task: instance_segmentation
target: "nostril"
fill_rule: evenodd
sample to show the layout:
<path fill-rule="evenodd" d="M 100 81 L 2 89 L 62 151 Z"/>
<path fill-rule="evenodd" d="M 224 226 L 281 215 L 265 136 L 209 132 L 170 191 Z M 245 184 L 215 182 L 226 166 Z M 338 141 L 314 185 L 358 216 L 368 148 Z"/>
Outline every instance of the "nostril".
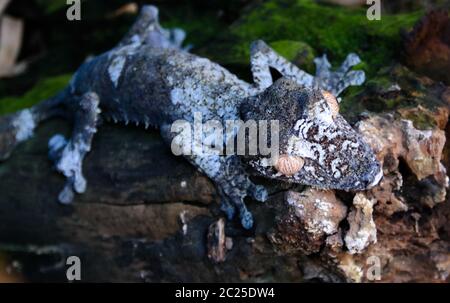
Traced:
<path fill-rule="evenodd" d="M 361 179 L 362 182 L 366 187 L 370 185 L 373 181 L 373 174 L 371 173 L 364 175 Z"/>
<path fill-rule="evenodd" d="M 370 173 L 365 175 L 361 178 L 363 182 L 367 184 L 371 182 L 372 180 L 372 174 Z"/>

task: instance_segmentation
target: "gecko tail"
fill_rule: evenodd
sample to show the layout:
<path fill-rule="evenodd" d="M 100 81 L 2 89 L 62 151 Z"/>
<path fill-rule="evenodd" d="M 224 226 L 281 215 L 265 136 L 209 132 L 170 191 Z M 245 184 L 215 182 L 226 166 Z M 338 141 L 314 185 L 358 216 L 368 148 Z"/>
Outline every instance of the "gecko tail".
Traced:
<path fill-rule="evenodd" d="M 0 161 L 6 160 L 11 154 L 18 144 L 32 137 L 35 129 L 39 124 L 41 122 L 56 115 L 61 112 L 60 106 L 67 95 L 67 90 L 63 90 L 62 92 L 51 98 L 43 101 L 30 108 L 24 109 L 14 113 L 2 116 L 0 116 Z"/>

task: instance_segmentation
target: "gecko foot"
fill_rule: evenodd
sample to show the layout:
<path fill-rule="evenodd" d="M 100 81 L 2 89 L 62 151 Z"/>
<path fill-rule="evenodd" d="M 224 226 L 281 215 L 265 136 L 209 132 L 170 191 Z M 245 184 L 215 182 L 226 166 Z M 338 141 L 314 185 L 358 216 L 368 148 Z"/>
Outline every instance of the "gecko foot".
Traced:
<path fill-rule="evenodd" d="M 252 229 L 254 220 L 251 213 L 248 209 L 243 199 L 248 195 L 261 202 L 267 201 L 268 194 L 266 189 L 260 185 L 254 185 L 245 175 L 245 182 L 235 183 L 234 180 L 230 180 L 226 183 L 219 182 L 217 185 L 221 198 L 221 210 L 225 212 L 226 216 L 230 221 L 234 216 L 236 212 L 238 212 L 241 224 L 246 229 Z"/>
<path fill-rule="evenodd" d="M 222 185 L 218 184 L 218 189 L 221 199 L 221 203 L 220 208 L 226 215 L 229 221 L 235 217 L 236 209 L 239 213 L 239 217 L 242 225 L 245 229 L 251 229 L 253 225 L 253 216 L 248 210 L 243 200 L 246 195 L 247 194 L 243 192 L 234 188 L 229 187 L 229 183 Z"/>
<path fill-rule="evenodd" d="M 253 217 L 245 204 L 244 199 L 246 196 L 250 196 L 258 201 L 263 202 L 267 199 L 268 195 L 267 191 L 263 186 L 254 184 L 250 180 L 238 158 L 234 156 L 218 159 L 221 163 L 223 168 L 215 179 L 218 190 L 222 200 L 221 209 L 226 213 L 228 218 L 232 219 L 237 211 L 242 225 L 245 229 L 251 229 L 253 225 Z"/>
<path fill-rule="evenodd" d="M 74 197 L 74 192 L 83 193 L 86 189 L 86 181 L 82 173 L 82 168 L 81 157 L 79 149 L 66 139 L 63 135 L 57 134 L 50 139 L 48 144 L 49 148 L 49 157 L 55 164 L 56 169 L 60 172 L 67 178 L 65 186 L 58 196 L 58 200 L 63 204 L 70 204 Z"/>
<path fill-rule="evenodd" d="M 66 183 L 63 189 L 58 196 L 58 200 L 64 204 L 68 204 L 72 202 L 75 193 L 81 193 L 85 192 L 87 184 L 82 172 L 82 166 L 84 157 L 90 150 L 93 136 L 96 131 L 96 125 L 98 121 L 98 115 L 100 111 L 98 107 L 99 103 L 98 96 L 93 93 L 88 93 L 79 98 L 74 118 L 75 119 L 74 130 L 71 138 L 68 140 L 63 136 L 59 134 L 52 137 L 49 142 L 49 157 L 55 164 L 56 169 L 66 177 Z"/>
<path fill-rule="evenodd" d="M 334 95 L 337 96 L 348 87 L 361 85 L 365 80 L 365 75 L 364 71 L 358 70 L 351 70 L 351 68 L 361 62 L 359 56 L 353 53 L 350 53 L 340 67 L 334 71 L 331 70 L 331 65 L 328 60 L 326 55 L 313 59 L 316 66 L 316 74 L 314 81 L 315 86 L 319 87 L 328 91 Z"/>

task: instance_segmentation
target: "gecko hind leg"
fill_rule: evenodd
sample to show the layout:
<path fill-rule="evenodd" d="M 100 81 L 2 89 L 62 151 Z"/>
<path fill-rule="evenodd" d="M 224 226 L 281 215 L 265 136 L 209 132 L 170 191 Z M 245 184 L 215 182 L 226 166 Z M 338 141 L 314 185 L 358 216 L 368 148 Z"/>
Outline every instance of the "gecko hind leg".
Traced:
<path fill-rule="evenodd" d="M 66 177 L 66 183 L 63 189 L 59 194 L 58 199 L 61 203 L 66 204 L 71 203 L 74 197 L 74 193 L 83 193 L 86 189 L 86 181 L 82 172 L 82 165 L 84 157 L 90 150 L 93 137 L 97 130 L 96 127 L 98 118 L 100 113 L 98 96 L 94 93 L 86 93 L 70 104 L 75 104 L 74 113 L 74 127 L 72 135 L 70 139 L 66 140 L 62 135 L 58 134 L 52 137 L 49 142 L 49 158 L 54 161 L 57 170 Z"/>
<path fill-rule="evenodd" d="M 185 31 L 179 28 L 173 28 L 167 29 L 162 27 L 159 22 L 159 11 L 157 7 L 152 5 L 144 5 L 141 10 L 139 16 L 130 30 L 119 44 L 120 46 L 136 43 L 151 45 L 151 46 L 163 48 L 170 48 L 183 49 L 182 45 L 185 39 L 186 35 Z"/>

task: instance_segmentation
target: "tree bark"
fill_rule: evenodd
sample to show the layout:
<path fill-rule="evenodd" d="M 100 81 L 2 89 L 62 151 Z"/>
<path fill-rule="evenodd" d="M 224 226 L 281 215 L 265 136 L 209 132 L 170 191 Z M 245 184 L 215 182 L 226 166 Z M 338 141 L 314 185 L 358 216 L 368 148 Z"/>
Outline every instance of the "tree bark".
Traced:
<path fill-rule="evenodd" d="M 315 199 L 311 200 L 307 216 L 302 219 L 286 201 L 287 197 L 296 197 L 287 191 L 301 191 L 302 186 L 258 179 L 253 180 L 268 187 L 270 196 L 266 203 L 247 201 L 256 223 L 252 230 L 245 231 L 236 220 L 220 222 L 221 213 L 213 184 L 180 157 L 173 156 L 156 131 L 148 131 L 135 127 L 106 124 L 102 126 L 84 163 L 84 170 L 88 185 L 86 193 L 77 196 L 70 206 L 58 204 L 57 195 L 64 185 L 64 178 L 55 171 L 47 157 L 47 141 L 55 133 L 69 134 L 69 125 L 57 119 L 44 124 L 30 141 L 21 144 L 8 160 L 0 164 L 0 280 L 45 281 L 66 281 L 66 257 L 77 256 L 81 259 L 81 279 L 85 282 L 102 281 L 127 282 L 297 282 L 314 280 L 335 282 L 342 281 L 369 281 L 365 272 L 355 278 L 353 268 L 366 272 L 368 257 L 377 256 L 383 259 L 381 281 L 387 282 L 410 281 L 448 281 L 449 259 L 449 227 L 450 208 L 448 200 L 414 217 L 410 211 L 389 216 L 375 213 L 374 218 L 378 234 L 378 241 L 361 254 L 351 255 L 342 246 L 343 232 L 348 231 L 347 220 L 340 221 L 345 211 L 350 208 L 353 194 L 339 192 L 332 194 L 329 203 L 339 203 L 338 212 L 325 217 L 313 207 Z M 308 229 L 313 220 L 334 219 L 340 231 L 330 236 Z M 334 194 L 343 202 L 335 201 Z"/>

